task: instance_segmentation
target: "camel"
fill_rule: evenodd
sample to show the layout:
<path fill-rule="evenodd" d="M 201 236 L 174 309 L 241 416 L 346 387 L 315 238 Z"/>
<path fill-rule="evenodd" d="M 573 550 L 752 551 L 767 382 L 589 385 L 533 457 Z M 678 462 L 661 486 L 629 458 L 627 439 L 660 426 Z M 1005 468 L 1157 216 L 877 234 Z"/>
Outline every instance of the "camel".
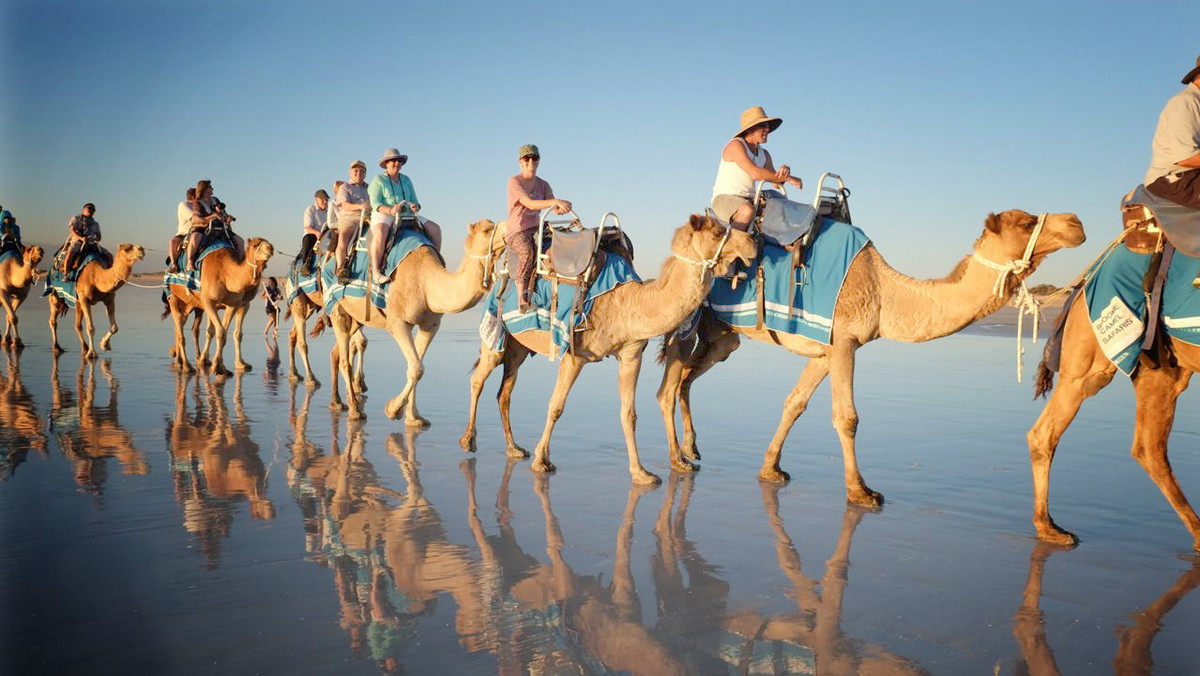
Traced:
<path fill-rule="evenodd" d="M 939 280 L 913 280 L 890 268 L 872 244 L 866 245 L 851 264 L 835 308 L 831 345 L 825 345 L 807 338 L 763 329 L 730 327 L 706 312 L 696 339 L 685 345 L 679 340 L 665 341 L 660 359 L 665 365 L 663 380 L 657 395 L 666 427 L 672 470 L 688 472 L 698 468 L 683 455 L 699 461 L 690 406 L 690 389 L 696 378 L 737 349 L 741 335 L 762 342 L 775 344 L 809 360 L 784 404 L 782 419 L 766 452 L 759 479 L 786 484 L 791 478 L 779 465 L 786 436 L 820 383 L 832 373 L 832 419 L 842 447 L 847 498 L 852 503 L 878 507 L 884 496 L 866 486 L 856 461 L 855 436 L 859 421 L 853 398 L 855 354 L 859 347 L 880 337 L 905 342 L 922 342 L 952 334 L 1003 306 L 1046 256 L 1061 248 L 1078 246 L 1086 239 L 1079 217 L 1068 213 L 1048 214 L 1041 219 L 1018 209 L 988 216 L 982 235 L 975 241 L 973 254 L 963 258 L 948 276 Z M 676 401 L 682 409 L 684 441 L 678 444 L 674 418 Z M 1043 223 L 1040 235 L 1031 247 L 1030 240 L 1040 219 Z"/>
<path fill-rule="evenodd" d="M 100 349 L 106 351 L 111 350 L 111 339 L 119 330 L 115 314 L 115 294 L 126 282 L 132 271 L 133 266 L 145 256 L 145 250 L 142 246 L 133 244 L 119 244 L 111 266 L 105 267 L 97 260 L 88 261 L 79 272 L 76 281 L 75 329 L 80 342 L 82 355 L 84 359 L 96 359 L 98 354 L 94 340 L 94 325 L 91 306 L 100 303 L 104 304 L 108 317 L 109 329 L 99 343 Z M 52 292 L 48 297 L 50 309 L 49 319 L 52 341 L 52 351 L 60 355 L 63 351 L 57 340 L 57 321 L 68 309 L 67 302 Z M 84 326 L 88 335 L 85 340 Z"/>
<path fill-rule="evenodd" d="M 0 302 L 6 314 L 6 325 L 0 339 L 0 345 L 6 348 L 20 349 L 25 346 L 19 335 L 17 310 L 27 297 L 30 289 L 35 281 L 45 274 L 36 267 L 45 254 L 41 246 L 24 246 L 21 252 L 21 256 L 9 258 L 0 262 Z"/>
<path fill-rule="evenodd" d="M 621 400 L 621 420 L 626 441 L 630 474 L 635 483 L 652 486 L 662 481 L 641 465 L 635 439 L 635 393 L 643 352 L 648 340 L 673 329 L 698 308 L 712 286 L 713 277 L 727 275 L 736 261 L 750 262 L 755 256 L 755 244 L 747 233 L 730 229 L 710 218 L 694 215 L 674 232 L 671 248 L 674 255 L 663 264 L 660 278 L 644 283 L 628 282 L 595 299 L 586 328 L 574 334 L 576 349 L 562 357 L 545 424 L 531 468 L 538 473 L 556 470 L 549 456 L 549 442 L 556 421 L 562 414 L 568 393 L 585 364 L 614 354 L 619 362 L 619 388 Z M 489 374 L 501 363 L 505 364 L 498 398 L 508 452 L 510 457 L 528 457 L 528 453 L 514 442 L 509 421 L 509 405 L 517 371 L 530 353 L 547 354 L 553 347 L 548 331 L 528 331 L 507 337 L 503 351 L 494 351 L 484 344 L 472 375 L 468 425 L 459 442 L 464 450 L 475 451 L 477 398 Z"/>
<path fill-rule="evenodd" d="M 1087 398 L 1095 394 L 1110 383 L 1117 368 L 1104 354 L 1097 340 L 1084 302 L 1075 302 L 1068 308 L 1062 338 L 1059 386 L 1054 390 L 1037 420 L 1027 435 L 1034 486 L 1034 525 L 1039 539 L 1058 545 L 1075 546 L 1079 538 L 1055 524 L 1049 512 L 1048 502 L 1050 469 L 1059 441 Z M 1165 355 L 1157 368 L 1143 358 L 1131 376 L 1135 397 L 1135 426 L 1131 453 L 1170 503 L 1193 537 L 1195 550 L 1200 551 L 1200 519 L 1181 489 L 1168 460 L 1168 438 L 1173 426 L 1178 398 L 1187 387 L 1192 374 L 1200 369 L 1200 347 L 1172 339 L 1165 331 L 1159 331 Z M 1042 361 L 1035 396 L 1042 396 L 1053 387 L 1053 375 Z"/>
<path fill-rule="evenodd" d="M 407 362 L 406 382 L 400 393 L 386 404 L 385 414 L 394 420 L 406 409 L 405 425 L 412 427 L 426 427 L 430 423 L 419 415 L 416 402 L 416 386 L 424 372 L 423 358 L 440 325 L 442 314 L 462 312 L 476 305 L 490 286 L 491 261 L 503 248 L 503 227 L 485 219 L 468 226 L 465 255 L 457 270 L 452 272 L 446 269 L 440 255 L 431 246 L 421 246 L 409 253 L 392 273 L 384 311 L 374 308 L 369 299 L 344 297 L 339 300 L 330 317 L 337 340 L 336 368 L 341 372 L 348 394 L 349 418 L 356 419 L 364 417 L 350 377 L 349 346 L 355 323 L 386 330 L 398 344 Z"/>
<path fill-rule="evenodd" d="M 289 304 L 284 319 L 292 318 L 292 324 L 288 336 L 288 350 L 290 366 L 289 379 L 294 382 L 302 380 L 310 387 L 320 387 L 320 383 L 314 375 L 309 361 L 307 323 L 308 319 L 315 314 L 319 314 L 323 306 L 323 291 L 317 290 L 314 294 L 301 290 Z M 351 336 L 350 350 L 356 391 L 364 392 L 368 389 L 365 382 L 364 361 L 367 339 L 360 326 Z M 332 401 L 340 409 L 341 401 L 338 391 L 336 359 L 336 344 L 331 353 L 332 378 L 334 391 Z M 304 377 L 298 371 L 296 356 L 297 351 L 304 368 Z"/>
<path fill-rule="evenodd" d="M 175 344 L 174 357 L 179 367 L 186 373 L 194 373 L 195 369 L 187 358 L 185 347 L 184 325 L 189 314 L 196 308 L 202 309 L 208 321 L 208 330 L 216 332 L 215 355 L 211 363 L 211 372 L 225 377 L 232 373 L 225 367 L 223 353 L 230 323 L 234 328 L 235 368 L 240 372 L 252 370 L 242 357 L 241 341 L 244 316 L 250 304 L 257 296 L 264 268 L 274 253 L 273 247 L 269 241 L 256 237 L 247 241 L 245 259 L 237 262 L 233 249 L 223 248 L 212 252 L 203 259 L 200 265 L 200 290 L 194 293 L 181 285 L 173 284 L 169 286 L 169 295 L 166 301 L 167 311 L 171 314 L 175 329 Z M 228 307 L 224 321 L 218 311 L 221 306 Z M 202 360 L 205 351 L 201 352 L 198 362 Z"/>

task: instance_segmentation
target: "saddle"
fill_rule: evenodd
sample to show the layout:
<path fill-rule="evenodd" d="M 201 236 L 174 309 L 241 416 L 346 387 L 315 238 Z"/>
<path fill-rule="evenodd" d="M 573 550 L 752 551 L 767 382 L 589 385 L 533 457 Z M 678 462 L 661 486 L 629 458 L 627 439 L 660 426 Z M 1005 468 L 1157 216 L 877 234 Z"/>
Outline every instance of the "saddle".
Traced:
<path fill-rule="evenodd" d="M 1152 223 L 1156 229 L 1161 228 L 1160 237 L 1164 236 L 1178 250 L 1192 257 L 1200 257 L 1200 210 L 1188 208 L 1166 199 L 1160 198 L 1149 192 L 1144 185 L 1139 185 L 1123 198 L 1121 206 L 1123 220 L 1127 229 L 1132 222 Z M 1143 242 L 1140 238 L 1134 242 Z"/>

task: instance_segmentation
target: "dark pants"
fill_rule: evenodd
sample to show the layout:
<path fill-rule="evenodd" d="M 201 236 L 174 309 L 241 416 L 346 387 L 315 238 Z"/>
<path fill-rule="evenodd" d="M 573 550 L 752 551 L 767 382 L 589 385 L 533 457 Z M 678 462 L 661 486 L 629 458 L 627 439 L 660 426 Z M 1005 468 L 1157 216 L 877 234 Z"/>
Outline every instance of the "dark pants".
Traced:
<path fill-rule="evenodd" d="M 1193 209 L 1200 209 L 1200 169 L 1191 169 L 1181 174 L 1178 179 L 1172 182 L 1167 181 L 1165 177 L 1156 180 L 1146 186 L 1147 191 L 1156 196 Z"/>
<path fill-rule="evenodd" d="M 516 283 L 519 295 L 523 300 L 529 286 L 536 261 L 536 251 L 534 242 L 537 230 L 529 229 L 514 234 L 506 238 L 505 243 L 510 252 L 510 266 L 514 266 L 512 259 L 515 255 L 515 270 L 510 270 L 510 276 Z"/>

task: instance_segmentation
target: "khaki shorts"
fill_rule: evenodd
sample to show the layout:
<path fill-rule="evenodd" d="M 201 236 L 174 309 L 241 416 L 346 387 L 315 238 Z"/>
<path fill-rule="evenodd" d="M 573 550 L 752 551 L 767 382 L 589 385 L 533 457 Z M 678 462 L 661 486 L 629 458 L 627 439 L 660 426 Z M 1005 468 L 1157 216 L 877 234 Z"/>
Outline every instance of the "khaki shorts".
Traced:
<path fill-rule="evenodd" d="M 736 195 L 717 195 L 712 200 L 711 207 L 718 219 L 725 222 L 729 222 L 732 217 L 743 204 L 747 205 L 751 205 L 751 199 L 747 197 Z"/>

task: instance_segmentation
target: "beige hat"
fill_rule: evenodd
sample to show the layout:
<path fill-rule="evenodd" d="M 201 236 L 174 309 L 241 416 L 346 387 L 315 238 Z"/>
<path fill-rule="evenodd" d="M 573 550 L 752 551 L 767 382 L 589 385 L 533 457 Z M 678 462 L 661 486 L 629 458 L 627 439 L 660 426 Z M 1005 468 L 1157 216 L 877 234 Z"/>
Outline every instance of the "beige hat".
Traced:
<path fill-rule="evenodd" d="M 388 161 L 399 159 L 402 165 L 403 164 L 407 163 L 408 156 L 400 153 L 398 149 L 394 148 L 390 148 L 384 151 L 383 157 L 379 161 L 379 165 L 382 169 Z"/>
<path fill-rule="evenodd" d="M 329 197 L 327 192 L 323 189 L 319 189 L 314 193 L 314 198 L 322 198 L 328 201 Z"/>
<path fill-rule="evenodd" d="M 353 170 L 354 168 L 358 167 L 362 168 L 365 173 L 366 166 L 364 162 L 360 160 L 356 160 L 350 165 L 349 169 Z"/>
<path fill-rule="evenodd" d="M 1182 84 L 1190 84 L 1198 76 L 1200 76 L 1200 56 L 1198 56 L 1196 60 L 1196 67 L 1189 71 L 1181 80 Z"/>
<path fill-rule="evenodd" d="M 761 106 L 755 106 L 745 110 L 741 115 L 741 129 L 733 138 L 741 137 L 751 129 L 760 124 L 764 123 L 768 124 L 772 132 L 778 128 L 782 123 L 782 118 L 768 117 Z"/>

